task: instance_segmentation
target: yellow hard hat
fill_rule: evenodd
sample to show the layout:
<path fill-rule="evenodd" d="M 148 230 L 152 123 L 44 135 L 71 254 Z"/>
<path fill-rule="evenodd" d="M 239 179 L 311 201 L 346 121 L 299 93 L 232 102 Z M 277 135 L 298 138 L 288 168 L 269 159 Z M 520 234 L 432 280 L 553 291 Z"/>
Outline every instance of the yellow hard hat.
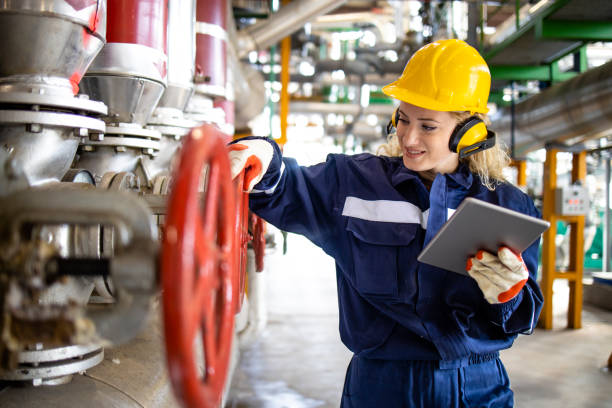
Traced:
<path fill-rule="evenodd" d="M 491 78 L 490 72 L 486 63 L 477 50 L 461 40 L 450 39 L 437 41 L 426 45 L 418 50 L 408 62 L 400 78 L 381 89 L 384 93 L 394 98 L 423 108 L 440 111 L 464 111 L 488 113 L 487 102 L 490 90 Z"/>

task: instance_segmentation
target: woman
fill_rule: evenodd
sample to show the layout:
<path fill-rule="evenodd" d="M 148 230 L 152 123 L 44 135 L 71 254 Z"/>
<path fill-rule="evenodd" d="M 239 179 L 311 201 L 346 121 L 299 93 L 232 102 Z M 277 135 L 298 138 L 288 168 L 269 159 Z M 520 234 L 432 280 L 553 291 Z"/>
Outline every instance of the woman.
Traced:
<path fill-rule="evenodd" d="M 303 234 L 336 260 L 341 340 L 355 354 L 348 368 L 342 398 L 342 407 L 511 407 L 514 401 L 505 369 L 499 359 L 499 350 L 510 347 L 518 333 L 531 333 L 541 310 L 542 295 L 535 281 L 538 241 L 520 255 L 502 247 L 496 255 L 481 251 L 466 261 L 469 277 L 417 262 L 416 258 L 426 243 L 432 238 L 465 197 L 474 197 L 534 216 L 539 215 L 530 198 L 503 180 L 501 170 L 509 161 L 484 124 L 491 74 L 481 56 L 471 47 L 458 39 L 432 42 L 415 53 L 398 80 L 382 89 L 385 93 L 401 101 L 392 121 L 397 130 L 383 150 L 388 156 L 360 155 L 329 155 L 325 163 L 303 168 L 290 158 L 282 158 L 279 148 L 270 139 L 252 137 L 238 140 L 230 153 L 233 175 L 250 165 L 255 176 L 249 183 L 251 210 L 282 230 Z"/>

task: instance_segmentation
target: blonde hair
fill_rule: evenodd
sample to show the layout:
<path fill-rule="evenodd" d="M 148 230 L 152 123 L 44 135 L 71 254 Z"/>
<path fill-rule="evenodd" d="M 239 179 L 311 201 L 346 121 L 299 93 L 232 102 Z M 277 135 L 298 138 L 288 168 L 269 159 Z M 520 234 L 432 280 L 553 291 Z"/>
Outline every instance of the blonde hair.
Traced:
<path fill-rule="evenodd" d="M 503 175 L 503 169 L 511 163 L 505 145 L 497 138 L 495 146 L 491 148 L 472 155 L 459 161 L 466 164 L 471 172 L 478 175 L 483 185 L 490 190 L 494 190 L 496 185 L 506 182 L 505 178 Z M 380 146 L 375 154 L 393 157 L 398 156 L 402 156 L 402 150 L 399 144 L 397 133 L 393 132 L 387 137 L 387 143 Z M 465 120 L 471 116 L 476 116 L 483 120 L 488 126 L 490 122 L 486 114 L 476 113 L 473 115 L 469 112 L 450 112 L 459 123 Z"/>

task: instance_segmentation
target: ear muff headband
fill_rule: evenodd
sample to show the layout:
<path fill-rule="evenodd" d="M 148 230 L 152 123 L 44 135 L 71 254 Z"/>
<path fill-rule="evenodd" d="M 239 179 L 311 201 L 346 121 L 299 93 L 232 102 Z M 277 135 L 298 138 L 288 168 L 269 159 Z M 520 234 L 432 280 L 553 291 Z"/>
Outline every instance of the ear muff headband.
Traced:
<path fill-rule="evenodd" d="M 399 121 L 399 108 L 396 108 L 388 124 L 387 125 L 387 134 L 390 134 L 395 127 L 396 129 Z"/>
<path fill-rule="evenodd" d="M 475 116 L 473 116 L 456 126 L 449 140 L 449 147 L 452 152 L 459 153 L 459 158 L 463 158 L 490 148 L 494 146 L 496 137 L 495 133 L 487 129 L 483 121 Z"/>

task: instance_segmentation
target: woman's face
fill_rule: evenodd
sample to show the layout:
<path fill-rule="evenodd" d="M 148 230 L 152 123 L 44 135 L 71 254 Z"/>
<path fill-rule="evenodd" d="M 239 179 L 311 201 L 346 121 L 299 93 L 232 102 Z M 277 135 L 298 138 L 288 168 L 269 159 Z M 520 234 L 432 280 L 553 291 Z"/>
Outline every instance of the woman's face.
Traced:
<path fill-rule="evenodd" d="M 415 106 L 402 101 L 399 107 L 399 120 L 397 124 L 397 134 L 399 143 L 402 149 L 404 166 L 414 171 L 425 171 L 432 170 L 438 173 L 447 173 L 452 172 L 458 167 L 458 154 L 451 152 L 449 148 L 449 138 L 457 123 L 451 112 L 435 111 Z"/>

